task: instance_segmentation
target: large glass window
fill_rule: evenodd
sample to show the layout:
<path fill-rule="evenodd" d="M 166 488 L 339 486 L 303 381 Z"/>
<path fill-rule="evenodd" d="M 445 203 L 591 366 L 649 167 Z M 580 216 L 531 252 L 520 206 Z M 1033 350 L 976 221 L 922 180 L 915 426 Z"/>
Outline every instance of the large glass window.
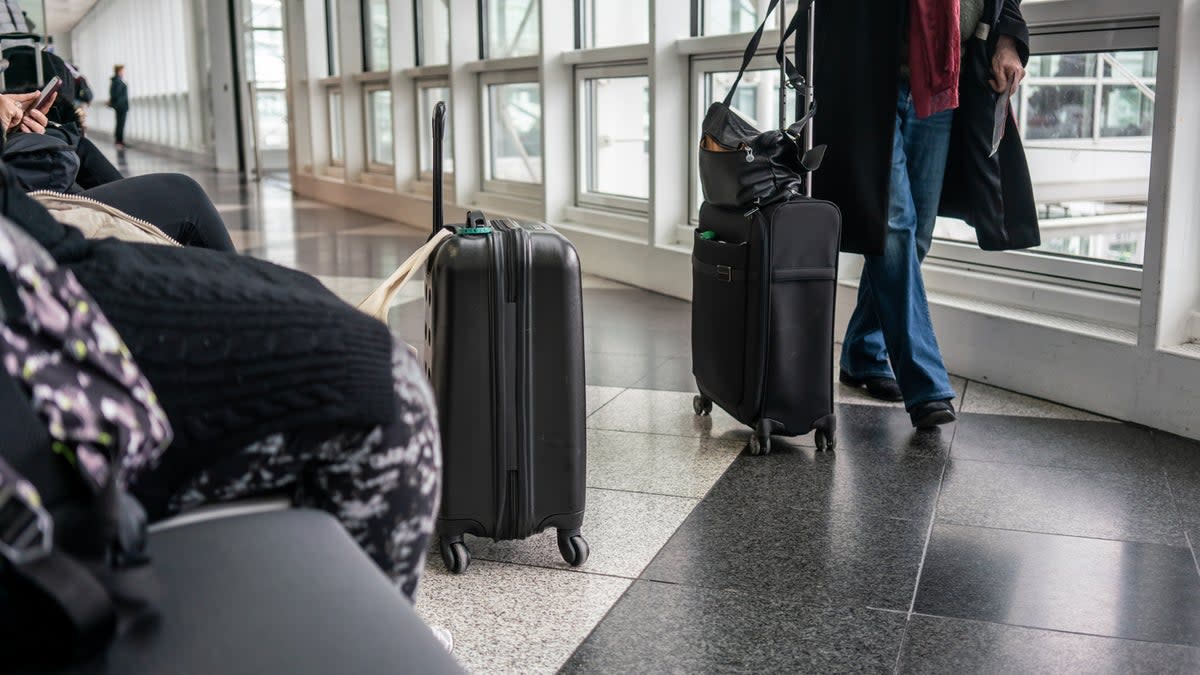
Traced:
<path fill-rule="evenodd" d="M 701 0 L 700 33 L 706 35 L 751 32 L 755 30 L 762 19 L 769 5 L 769 0 Z M 781 5 L 789 19 L 796 9 L 798 0 L 786 0 Z M 778 23 L 772 22 L 769 28 L 777 27 Z M 778 14 L 774 17 L 778 21 Z"/>
<path fill-rule="evenodd" d="M 369 72 L 390 70 L 389 25 L 389 19 L 388 0 L 364 0 L 362 6 L 362 22 L 364 58 L 364 70 Z"/>
<path fill-rule="evenodd" d="M 338 89 L 330 89 L 328 95 L 328 107 L 330 150 L 330 157 L 331 163 L 337 165 L 343 163 L 345 158 L 344 145 L 344 135 L 342 91 Z"/>
<path fill-rule="evenodd" d="M 486 123 L 488 156 L 486 164 L 487 172 L 485 179 L 522 183 L 542 183 L 541 121 L 542 113 L 539 83 L 533 82 L 486 84 L 487 125 Z"/>
<path fill-rule="evenodd" d="M 449 0 L 415 0 L 415 7 L 418 14 L 419 46 L 417 57 L 417 65 L 436 65 L 449 63 Z"/>
<path fill-rule="evenodd" d="M 583 31 L 582 43 L 583 47 L 604 47 L 621 45 L 646 43 L 649 39 L 649 0 L 587 0 L 577 6 L 582 13 L 580 24 Z"/>
<path fill-rule="evenodd" d="M 649 78 L 643 74 L 635 74 L 641 67 L 626 68 L 610 67 L 580 71 L 579 112 L 580 116 L 581 162 L 579 193 L 579 203 L 605 207 L 644 210 L 649 191 Z"/>
<path fill-rule="evenodd" d="M 1158 52 L 1151 50 L 1138 51 L 1042 54 L 1031 57 L 1027 78 L 1014 99 L 1014 109 L 1030 168 L 1043 242 L 1035 251 L 1139 266 L 1143 263 Z M 975 243 L 974 229 L 959 221 L 939 219 L 934 236 L 955 241 Z"/>
<path fill-rule="evenodd" d="M 504 58 L 537 54 L 540 48 L 539 27 L 539 0 L 481 0 L 486 5 L 486 58 Z M 566 0 L 550 0 L 560 2 Z"/>
<path fill-rule="evenodd" d="M 419 175 L 422 180 L 432 177 L 433 162 L 432 141 L 432 116 L 435 105 L 440 101 L 449 103 L 450 90 L 444 82 L 434 83 L 418 84 L 419 113 L 420 127 L 417 134 L 419 141 Z M 443 170 L 447 173 L 453 173 L 452 132 L 452 124 L 446 124 L 443 148 Z"/>
<path fill-rule="evenodd" d="M 288 146 L 288 117 L 286 101 L 286 73 L 281 0 L 254 0 L 244 8 L 248 13 L 244 34 L 246 42 L 246 74 L 254 107 L 254 130 L 258 150 L 286 150 Z"/>
<path fill-rule="evenodd" d="M 393 123 L 392 112 L 392 92 L 387 89 L 369 89 L 367 93 L 368 164 L 373 167 L 390 168 L 394 165 Z"/>

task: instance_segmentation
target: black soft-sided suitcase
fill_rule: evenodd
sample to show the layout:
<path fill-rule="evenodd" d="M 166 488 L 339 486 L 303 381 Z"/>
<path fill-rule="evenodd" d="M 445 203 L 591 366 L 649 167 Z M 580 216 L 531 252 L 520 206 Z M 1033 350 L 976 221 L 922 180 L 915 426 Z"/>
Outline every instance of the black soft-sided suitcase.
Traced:
<path fill-rule="evenodd" d="M 796 436 L 814 430 L 818 450 L 834 449 L 836 422 L 833 406 L 833 331 L 841 215 L 835 204 L 798 194 L 761 208 L 726 208 L 703 203 L 693 249 L 692 365 L 700 395 L 693 401 L 696 414 L 708 415 L 714 402 L 738 420 L 754 428 L 748 447 L 752 455 L 769 453 L 771 435 Z M 811 192 L 811 175 L 804 182 Z M 810 132 L 804 146 L 812 147 Z"/>
<path fill-rule="evenodd" d="M 439 527 L 441 553 L 448 569 L 458 574 L 466 570 L 471 558 L 462 535 L 469 534 L 497 539 L 521 539 L 550 528 L 557 528 L 559 550 L 569 565 L 583 565 L 590 550 L 580 531 L 584 515 L 586 450 L 584 352 L 581 275 L 577 253 L 569 241 L 546 224 L 512 219 L 488 219 L 477 210 L 468 215 L 468 223 L 442 242 L 430 258 L 426 278 L 426 362 L 437 398 L 444 460 L 444 482 Z M 441 229 L 441 141 L 446 109 L 439 103 L 434 116 L 434 233 Z"/>

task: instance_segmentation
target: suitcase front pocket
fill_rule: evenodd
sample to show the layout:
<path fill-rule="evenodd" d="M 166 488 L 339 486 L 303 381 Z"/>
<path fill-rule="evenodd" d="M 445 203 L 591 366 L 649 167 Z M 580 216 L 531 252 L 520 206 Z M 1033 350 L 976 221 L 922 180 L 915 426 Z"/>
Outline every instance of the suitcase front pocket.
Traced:
<path fill-rule="evenodd" d="M 693 259 L 693 297 L 692 320 L 693 372 L 704 393 L 726 408 L 733 409 L 742 400 L 745 360 L 748 244 L 705 240 L 696 232 Z"/>

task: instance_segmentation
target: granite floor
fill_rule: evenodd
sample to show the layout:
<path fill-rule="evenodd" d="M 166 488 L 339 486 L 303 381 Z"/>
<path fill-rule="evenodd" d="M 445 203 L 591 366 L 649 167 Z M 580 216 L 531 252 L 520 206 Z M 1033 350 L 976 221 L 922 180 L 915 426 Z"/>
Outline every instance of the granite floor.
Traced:
<path fill-rule="evenodd" d="M 456 639 L 455 655 L 468 670 L 481 673 L 624 672 L 818 672 L 1057 673 L 1200 672 L 1200 444 L 955 377 L 962 413 L 956 425 L 915 433 L 902 409 L 838 384 L 839 444 L 836 453 L 816 453 L 810 437 L 782 440 L 770 456 L 753 457 L 741 451 L 749 432 L 719 411 L 704 419 L 692 415 L 688 303 L 588 276 L 585 282 L 588 433 L 588 515 L 584 526 L 593 554 L 584 568 L 567 568 L 549 534 L 520 542 L 469 541 L 475 559 L 465 576 L 451 576 L 432 555 L 417 606 L 427 621 L 449 627 Z M 132 149 L 123 166 L 130 173 L 179 170 L 195 177 L 208 189 L 243 252 L 311 272 L 351 303 L 360 300 L 423 240 L 423 232 L 380 218 L 293 197 L 283 177 L 254 185 Z M 415 344 L 423 342 L 420 291 L 404 296 L 389 317 L 395 333 Z"/>

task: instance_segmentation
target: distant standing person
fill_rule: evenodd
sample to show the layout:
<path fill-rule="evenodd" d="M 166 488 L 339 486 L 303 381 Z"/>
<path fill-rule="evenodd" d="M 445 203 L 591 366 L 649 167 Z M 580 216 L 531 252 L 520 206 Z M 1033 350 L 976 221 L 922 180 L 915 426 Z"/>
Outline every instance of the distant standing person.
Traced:
<path fill-rule="evenodd" d="M 113 108 L 116 116 L 116 123 L 114 133 L 114 139 L 116 147 L 121 150 L 125 149 L 124 140 L 124 129 L 129 108 L 128 89 L 123 77 L 124 65 L 114 65 L 114 74 L 111 79 L 109 101 L 109 107 Z"/>

